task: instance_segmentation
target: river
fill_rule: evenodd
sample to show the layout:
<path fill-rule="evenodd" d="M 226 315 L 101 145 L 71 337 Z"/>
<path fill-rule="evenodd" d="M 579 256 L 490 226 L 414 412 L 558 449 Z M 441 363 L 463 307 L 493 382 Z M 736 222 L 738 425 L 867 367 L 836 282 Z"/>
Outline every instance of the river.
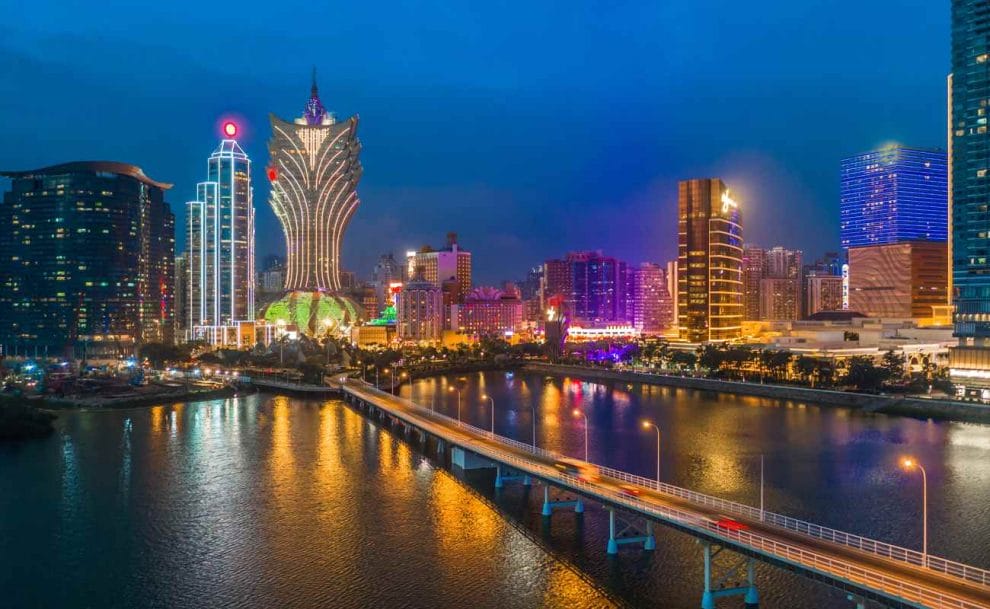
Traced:
<path fill-rule="evenodd" d="M 490 471 L 452 472 L 338 402 L 255 395 L 224 400 L 136 409 L 64 413 L 57 422 L 57 433 L 47 440 L 0 446 L 0 577 L 4 607 L 351 607 L 360 608 L 699 607 L 701 590 L 701 550 L 690 536 L 658 527 L 656 553 L 625 548 L 617 559 L 606 558 L 607 520 L 600 506 L 591 504 L 583 517 L 560 511 L 549 523 L 538 515 L 543 491 L 514 484 L 496 493 Z M 982 566 L 990 565 L 990 427 L 862 414 L 798 403 L 620 383 L 594 383 L 517 373 L 496 372 L 421 380 L 400 390 L 405 396 L 456 416 L 459 389 L 462 418 L 484 428 L 491 424 L 490 396 L 494 399 L 496 432 L 531 442 L 535 407 L 537 444 L 571 455 L 584 456 L 585 420 L 570 413 L 576 407 L 587 413 L 590 459 L 649 477 L 656 475 L 656 432 L 643 430 L 640 421 L 648 417 L 661 428 L 661 477 L 666 481 L 754 505 L 759 502 L 759 462 L 763 455 L 767 509 L 911 547 L 921 546 L 921 479 L 896 467 L 899 455 L 913 454 L 929 471 L 930 552 Z M 851 607 L 842 593 L 771 566 L 758 566 L 761 608 Z M 726 599 L 718 607 L 742 607 L 741 599 Z"/>

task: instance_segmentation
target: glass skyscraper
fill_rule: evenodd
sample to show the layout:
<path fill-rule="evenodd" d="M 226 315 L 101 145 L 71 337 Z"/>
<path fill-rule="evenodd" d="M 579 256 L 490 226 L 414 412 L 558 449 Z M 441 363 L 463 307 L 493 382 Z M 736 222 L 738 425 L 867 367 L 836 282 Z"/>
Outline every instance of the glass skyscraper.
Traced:
<path fill-rule="evenodd" d="M 212 334 L 201 329 L 229 326 L 238 321 L 253 321 L 255 317 L 254 303 L 256 278 L 254 264 L 254 243 L 255 233 L 250 160 L 234 138 L 237 126 L 228 122 L 224 127 L 226 137 L 208 159 L 207 181 L 197 184 L 197 199 L 187 203 L 189 285 L 188 328 L 195 336 L 212 339 Z"/>
<path fill-rule="evenodd" d="M 990 399 L 990 262 L 990 136 L 988 132 L 988 106 L 990 98 L 990 4 L 985 0 L 952 0 L 952 36 L 951 51 L 952 73 L 949 83 L 949 132 L 952 197 L 951 211 L 952 235 L 950 247 L 955 310 L 954 327 L 960 345 L 950 351 L 951 379 L 967 393 Z"/>
<path fill-rule="evenodd" d="M 931 241 L 947 241 L 947 154 L 940 150 L 910 148 L 898 145 L 890 145 L 883 148 L 841 160 L 841 194 L 840 209 L 841 243 L 844 248 L 922 240 Z"/>
<path fill-rule="evenodd" d="M 12 190 L 5 193 L 0 210 L 0 341 L 8 352 L 112 357 L 133 354 L 136 343 L 152 341 L 171 342 L 173 333 L 174 217 L 163 197 L 170 185 L 149 179 L 140 168 L 122 162 L 73 162 L 34 170 L 0 173 L 12 179 Z"/>

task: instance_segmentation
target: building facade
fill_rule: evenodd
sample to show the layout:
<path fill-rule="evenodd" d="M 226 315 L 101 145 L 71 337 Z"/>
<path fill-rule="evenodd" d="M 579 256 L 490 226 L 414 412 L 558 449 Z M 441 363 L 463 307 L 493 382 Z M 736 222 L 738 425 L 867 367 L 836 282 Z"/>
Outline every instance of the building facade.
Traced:
<path fill-rule="evenodd" d="M 236 322 L 255 320 L 255 290 L 254 241 L 255 235 L 251 161 L 233 137 L 237 129 L 228 122 L 225 129 L 227 137 L 209 157 L 207 167 L 207 180 L 197 185 L 197 199 L 187 203 L 187 252 L 189 271 L 187 327 L 192 331 L 192 338 L 215 334 L 204 328 L 234 326 Z"/>
<path fill-rule="evenodd" d="M 418 251 L 407 253 L 407 264 L 410 279 L 421 269 L 425 280 L 438 287 L 455 282 L 453 302 L 462 302 L 472 286 L 472 262 L 471 253 L 462 249 L 458 244 L 456 232 L 447 233 L 447 242 L 445 248 L 436 250 L 429 246 L 425 246 Z"/>
<path fill-rule="evenodd" d="M 172 342 L 174 329 L 174 217 L 163 195 L 172 185 L 151 180 L 137 166 L 115 162 L 75 162 L 33 170 L 0 173 L 12 180 L 11 190 L 5 193 L 0 211 L 0 340 L 6 352 L 62 354 L 83 356 L 132 354 L 140 342 Z"/>
<path fill-rule="evenodd" d="M 947 237 L 947 156 L 945 151 L 911 148 L 899 145 L 891 145 L 841 160 L 841 180 L 840 221 L 841 243 L 844 248 L 886 244 L 907 241 L 945 241 Z"/>
<path fill-rule="evenodd" d="M 398 339 L 403 342 L 432 343 L 440 341 L 442 337 L 445 312 L 440 288 L 425 279 L 422 267 L 413 278 L 396 294 L 396 320 Z"/>
<path fill-rule="evenodd" d="M 678 325 L 681 338 L 691 342 L 730 340 L 740 337 L 744 312 L 742 267 L 743 237 L 742 219 L 738 205 L 723 182 L 718 178 L 686 180 L 679 183 L 678 209 L 679 213 L 678 232 Z"/>
<path fill-rule="evenodd" d="M 990 33 L 986 26 L 990 13 L 990 4 L 981 0 L 952 0 L 951 17 L 951 75 L 949 83 L 949 146 L 951 153 L 951 245 L 953 302 L 955 306 L 954 329 L 960 343 L 950 351 L 950 376 L 967 393 L 975 392 L 986 400 L 990 395 L 990 248 L 988 244 L 990 220 L 990 136 L 988 132 L 987 101 L 990 97 Z"/>
<path fill-rule="evenodd" d="M 571 292 L 567 307 L 575 322 L 592 325 L 626 321 L 627 273 L 626 263 L 609 256 L 604 256 L 601 251 L 570 253 L 567 258 L 571 274 Z"/>
<path fill-rule="evenodd" d="M 649 334 L 661 333 L 672 325 L 673 308 L 672 300 L 669 294 L 664 270 L 660 265 L 651 263 L 642 263 L 637 267 L 630 267 L 627 272 L 627 320 L 640 332 Z"/>
<path fill-rule="evenodd" d="M 803 269 L 802 260 L 803 256 L 801 250 L 789 250 L 779 245 L 764 251 L 764 278 L 760 281 L 759 310 L 759 319 L 767 321 L 793 321 L 801 318 L 802 278 Z"/>
<path fill-rule="evenodd" d="M 489 287 L 480 287 L 472 290 L 465 299 L 464 304 L 452 304 L 452 329 L 478 337 L 489 336 L 503 336 L 513 333 L 523 324 L 523 302 L 518 291 L 504 291 Z"/>
<path fill-rule="evenodd" d="M 806 317 L 822 311 L 837 311 L 842 310 L 843 302 L 843 278 L 839 275 L 832 275 L 820 274 L 816 271 L 813 271 L 805 277 Z"/>
<path fill-rule="evenodd" d="M 945 306 L 948 299 L 948 269 L 947 246 L 946 242 L 930 242 L 918 241 L 872 246 L 849 248 L 849 265 L 850 309 L 870 317 L 891 318 L 932 318 L 936 313 L 936 308 Z"/>
<path fill-rule="evenodd" d="M 269 144 L 270 162 L 266 172 L 271 185 L 271 205 L 282 226 L 287 244 L 285 289 L 290 290 L 307 289 L 337 291 L 341 290 L 341 245 L 345 231 L 359 203 L 357 185 L 362 175 L 362 167 L 359 159 L 361 145 L 357 137 L 358 117 L 354 116 L 340 123 L 325 109 L 320 100 L 314 76 L 310 97 L 302 117 L 290 123 L 270 114 L 272 134 Z"/>
<path fill-rule="evenodd" d="M 743 252 L 744 321 L 755 321 L 760 319 L 761 293 L 761 281 L 766 275 L 766 249 L 757 246 L 745 245 Z"/>

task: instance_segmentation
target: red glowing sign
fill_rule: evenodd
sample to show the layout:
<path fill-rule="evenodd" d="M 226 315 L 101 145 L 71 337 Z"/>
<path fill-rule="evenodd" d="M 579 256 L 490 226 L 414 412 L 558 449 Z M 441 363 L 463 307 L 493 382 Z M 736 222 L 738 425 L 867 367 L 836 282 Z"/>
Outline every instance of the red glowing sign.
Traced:
<path fill-rule="evenodd" d="M 237 135 L 237 126 L 234 122 L 228 121 L 223 124 L 223 132 L 225 136 L 232 138 Z"/>
<path fill-rule="evenodd" d="M 269 181 L 273 182 L 277 180 L 278 176 L 277 169 L 274 167 L 267 167 L 267 176 Z"/>

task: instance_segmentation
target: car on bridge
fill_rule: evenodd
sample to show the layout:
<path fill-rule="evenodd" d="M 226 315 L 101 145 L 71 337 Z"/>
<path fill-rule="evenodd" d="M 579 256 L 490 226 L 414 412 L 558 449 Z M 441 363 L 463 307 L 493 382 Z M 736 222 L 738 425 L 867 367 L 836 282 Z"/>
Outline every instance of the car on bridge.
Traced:
<path fill-rule="evenodd" d="M 560 458 L 555 461 L 554 467 L 562 472 L 576 477 L 579 481 L 590 482 L 597 481 L 600 477 L 600 473 L 599 468 L 586 462 L 575 459 L 567 458 Z"/>

